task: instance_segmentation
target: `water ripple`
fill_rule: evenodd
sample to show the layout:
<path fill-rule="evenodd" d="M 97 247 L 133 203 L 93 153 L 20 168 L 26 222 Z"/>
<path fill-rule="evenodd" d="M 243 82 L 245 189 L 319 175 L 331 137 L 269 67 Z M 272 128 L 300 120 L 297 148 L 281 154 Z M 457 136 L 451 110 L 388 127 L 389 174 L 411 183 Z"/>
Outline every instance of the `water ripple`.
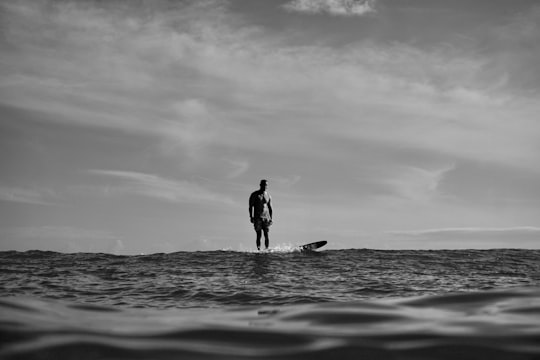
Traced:
<path fill-rule="evenodd" d="M 343 303 L 330 302 L 326 303 L 279 306 L 241 306 L 216 309 L 197 309 L 143 310 L 77 304 L 59 301 L 24 298 L 0 298 L 0 334 L 3 340 L 0 355 L 2 359 L 39 359 L 44 358 L 77 359 L 113 358 L 126 359 L 300 359 L 475 359 L 488 357 L 495 360 L 536 359 L 540 357 L 540 290 L 529 288 L 487 292 L 478 292 L 396 299 L 384 299 Z"/>

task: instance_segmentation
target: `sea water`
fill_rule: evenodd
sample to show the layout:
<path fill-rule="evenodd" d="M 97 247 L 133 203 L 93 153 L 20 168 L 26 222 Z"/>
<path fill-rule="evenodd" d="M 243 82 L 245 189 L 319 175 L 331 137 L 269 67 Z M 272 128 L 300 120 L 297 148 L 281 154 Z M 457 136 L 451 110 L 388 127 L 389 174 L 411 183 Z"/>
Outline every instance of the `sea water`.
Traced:
<path fill-rule="evenodd" d="M 0 252 L 0 359 L 392 359 L 540 359 L 540 250 L 499 249 L 495 250 L 381 251 L 363 249 L 333 250 L 305 253 L 289 247 L 264 253 L 227 251 L 191 252 L 129 256 L 84 253 L 68 254 L 38 251 L 18 252 Z"/>

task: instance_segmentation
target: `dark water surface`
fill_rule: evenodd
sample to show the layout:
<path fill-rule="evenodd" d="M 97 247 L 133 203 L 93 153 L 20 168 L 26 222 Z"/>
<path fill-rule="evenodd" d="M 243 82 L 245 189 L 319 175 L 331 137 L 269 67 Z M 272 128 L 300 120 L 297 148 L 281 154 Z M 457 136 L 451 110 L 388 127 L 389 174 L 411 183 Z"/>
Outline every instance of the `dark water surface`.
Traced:
<path fill-rule="evenodd" d="M 0 252 L 0 358 L 11 359 L 256 359 L 540 359 L 540 250 L 381 251 L 352 249 L 302 253 L 289 248 L 267 253 L 225 251 L 124 256 L 104 254 L 65 254 L 38 251 L 20 252 Z"/>

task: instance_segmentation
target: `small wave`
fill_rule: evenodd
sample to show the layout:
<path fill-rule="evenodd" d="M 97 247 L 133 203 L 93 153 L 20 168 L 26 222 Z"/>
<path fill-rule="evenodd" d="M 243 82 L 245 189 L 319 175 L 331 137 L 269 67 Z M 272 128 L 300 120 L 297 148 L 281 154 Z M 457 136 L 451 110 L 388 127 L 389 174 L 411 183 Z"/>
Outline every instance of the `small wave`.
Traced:
<path fill-rule="evenodd" d="M 27 252 L 0 252 L 0 282 L 3 286 L 0 296 L 33 296 L 43 298 L 66 299 L 105 305 L 124 304 L 128 307 L 170 308 L 213 307 L 235 305 L 286 304 L 317 303 L 331 301 L 344 302 L 368 299 L 451 293 L 491 289 L 501 289 L 540 285 L 540 251 L 508 250 L 479 251 L 473 250 L 451 251 L 387 251 L 363 249 L 333 250 L 303 253 L 294 244 L 279 244 L 269 252 L 245 251 L 214 251 L 163 253 L 138 256 L 122 256 L 84 253 L 66 254 L 39 251 Z"/>

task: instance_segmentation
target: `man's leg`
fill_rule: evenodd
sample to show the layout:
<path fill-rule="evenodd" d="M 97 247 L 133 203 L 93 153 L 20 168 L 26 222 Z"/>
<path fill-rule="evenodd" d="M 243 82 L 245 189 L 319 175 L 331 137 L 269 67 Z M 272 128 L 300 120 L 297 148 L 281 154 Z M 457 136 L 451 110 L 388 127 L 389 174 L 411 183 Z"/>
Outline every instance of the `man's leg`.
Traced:
<path fill-rule="evenodd" d="M 269 245 L 269 234 L 268 229 L 263 229 L 264 233 L 265 241 L 265 248 L 268 249 Z"/>
<path fill-rule="evenodd" d="M 258 250 L 260 250 L 261 240 L 261 230 L 259 229 L 257 230 L 256 231 L 257 236 L 256 239 L 256 245 Z"/>

